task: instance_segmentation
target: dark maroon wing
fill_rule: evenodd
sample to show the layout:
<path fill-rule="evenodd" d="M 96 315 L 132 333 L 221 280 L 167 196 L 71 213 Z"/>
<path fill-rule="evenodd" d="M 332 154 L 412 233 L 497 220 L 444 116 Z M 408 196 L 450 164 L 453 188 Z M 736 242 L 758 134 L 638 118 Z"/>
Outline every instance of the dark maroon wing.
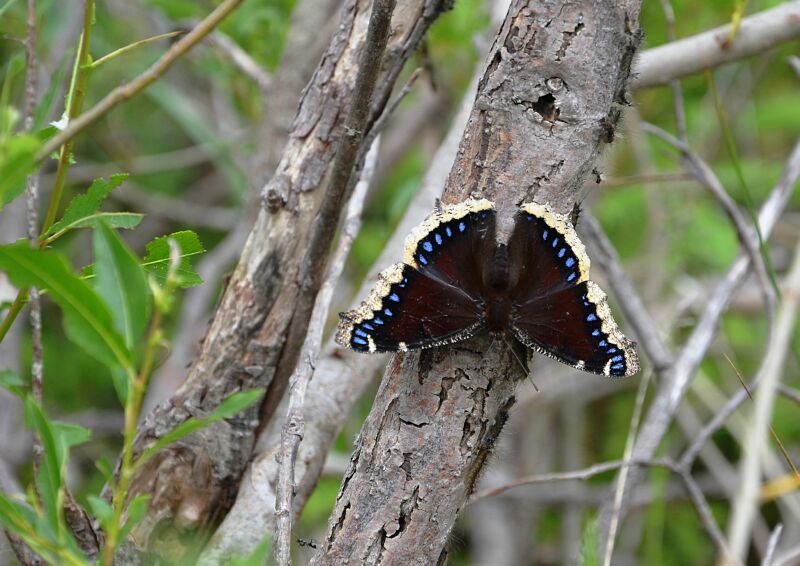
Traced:
<path fill-rule="evenodd" d="M 522 206 L 516 218 L 515 228 L 509 243 L 509 252 L 518 270 L 518 282 L 513 292 L 512 329 L 517 338 L 529 347 L 569 365 L 588 372 L 618 377 L 635 374 L 639 368 L 634 344 L 622 334 L 611 314 L 605 293 L 594 283 L 588 280 L 589 260 L 584 248 L 567 216 L 554 213 L 547 207 L 534 204 Z"/>
<path fill-rule="evenodd" d="M 395 264 L 380 274 L 378 282 L 358 309 L 342 313 L 336 336 L 338 344 L 363 352 L 402 351 L 443 345 L 468 338 L 483 328 L 483 303 L 481 293 L 481 249 L 493 240 L 494 212 L 489 201 L 470 200 L 438 210 L 411 233 L 406 242 L 405 263 Z"/>

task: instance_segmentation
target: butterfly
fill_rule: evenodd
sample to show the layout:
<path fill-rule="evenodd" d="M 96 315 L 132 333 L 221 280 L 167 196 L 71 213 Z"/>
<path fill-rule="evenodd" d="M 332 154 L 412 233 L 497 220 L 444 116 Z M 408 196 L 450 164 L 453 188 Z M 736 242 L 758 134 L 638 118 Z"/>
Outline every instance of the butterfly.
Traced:
<path fill-rule="evenodd" d="M 547 205 L 529 203 L 521 205 L 515 214 L 513 231 L 506 244 L 495 241 L 496 212 L 493 203 L 485 199 L 470 199 L 457 204 L 441 206 L 410 233 L 406 240 L 403 262 L 395 264 L 381 272 L 374 287 L 358 308 L 341 314 L 336 336 L 338 344 L 360 352 L 391 352 L 436 347 L 464 340 L 482 332 L 513 336 L 527 347 L 581 370 L 616 377 L 632 375 L 639 370 L 635 344 L 623 335 L 610 312 L 606 295 L 588 276 L 590 261 L 569 217 L 552 211 Z"/>

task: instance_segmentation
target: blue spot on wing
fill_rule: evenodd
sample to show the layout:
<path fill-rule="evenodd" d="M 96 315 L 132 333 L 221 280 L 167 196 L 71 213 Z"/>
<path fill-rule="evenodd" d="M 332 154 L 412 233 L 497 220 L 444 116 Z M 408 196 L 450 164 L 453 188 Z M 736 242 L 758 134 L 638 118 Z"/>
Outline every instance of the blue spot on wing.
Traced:
<path fill-rule="evenodd" d="M 395 293 L 393 293 L 389 295 L 389 299 L 395 302 L 400 302 L 400 297 Z"/>
<path fill-rule="evenodd" d="M 431 243 L 427 241 L 424 241 L 422 245 L 424 249 L 428 252 L 432 252 L 433 251 L 433 247 Z"/>
<path fill-rule="evenodd" d="M 393 316 L 393 312 L 388 308 L 384 308 L 383 311 L 384 314 L 389 317 Z"/>
<path fill-rule="evenodd" d="M 418 254 L 418 259 L 423 265 L 427 265 L 428 263 L 427 259 L 422 254 Z"/>
<path fill-rule="evenodd" d="M 620 362 L 624 359 L 622 355 L 620 354 L 621 355 L 617 355 L 609 359 L 612 361 L 615 362 Z"/>
<path fill-rule="evenodd" d="M 565 265 L 569 268 L 573 266 L 575 262 L 574 258 L 570 257 L 566 260 Z"/>
<path fill-rule="evenodd" d="M 367 323 L 362 323 L 362 326 L 367 329 L 370 330 L 374 330 L 374 328 L 371 324 Z"/>
<path fill-rule="evenodd" d="M 440 234 L 435 232 L 434 237 L 437 244 L 437 245 L 441 245 L 443 241 L 443 240 Z"/>
<path fill-rule="evenodd" d="M 558 253 L 558 257 L 561 258 L 565 255 L 566 251 L 566 248 L 561 248 Z"/>
<path fill-rule="evenodd" d="M 375 317 L 372 321 L 379 325 L 383 325 L 384 323 L 384 321 L 379 317 Z"/>
<path fill-rule="evenodd" d="M 368 344 L 366 340 L 363 339 L 358 337 L 354 337 L 352 341 L 357 344 L 363 345 L 367 345 Z"/>
<path fill-rule="evenodd" d="M 446 226 L 445 229 L 446 235 L 449 237 L 453 236 L 452 235 L 452 231 L 450 227 L 448 226 Z"/>
<path fill-rule="evenodd" d="M 600 334 L 600 330 L 598 329 L 594 329 L 592 332 L 592 336 L 599 336 Z"/>
<path fill-rule="evenodd" d="M 593 312 L 586 317 L 586 321 L 589 322 L 591 322 L 597 320 L 597 318 L 595 314 Z"/>
<path fill-rule="evenodd" d="M 613 347 L 612 347 L 607 350 L 608 355 L 609 354 L 612 354 L 618 351 L 617 348 Z"/>
<path fill-rule="evenodd" d="M 549 232 L 547 229 L 545 229 L 542 234 L 543 240 L 547 240 Z"/>
<path fill-rule="evenodd" d="M 360 329 L 356 329 L 355 332 L 356 335 L 366 338 L 368 335 L 366 332 Z"/>
<path fill-rule="evenodd" d="M 568 276 L 567 281 L 570 282 L 577 277 L 577 276 L 576 272 L 573 272 Z"/>
<path fill-rule="evenodd" d="M 603 340 L 599 342 L 598 346 L 601 347 L 601 348 L 606 346 L 607 344 L 608 343 L 604 340 Z"/>
<path fill-rule="evenodd" d="M 460 223 L 459 221 L 458 227 L 460 232 L 464 232 L 466 228 L 466 224 L 462 221 Z"/>

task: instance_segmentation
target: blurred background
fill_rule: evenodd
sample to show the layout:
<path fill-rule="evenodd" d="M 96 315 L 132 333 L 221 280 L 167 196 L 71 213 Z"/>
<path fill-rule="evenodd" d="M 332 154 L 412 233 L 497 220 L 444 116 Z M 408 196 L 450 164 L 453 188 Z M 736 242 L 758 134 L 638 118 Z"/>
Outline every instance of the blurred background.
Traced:
<path fill-rule="evenodd" d="M 248 0 L 206 41 L 139 97 L 119 107 L 77 140 L 64 201 L 86 190 L 92 179 L 126 171 L 131 177 L 108 199 L 107 208 L 146 213 L 138 229 L 122 234 L 138 253 L 155 236 L 186 228 L 197 231 L 208 253 L 197 266 L 206 284 L 187 291 L 169 322 L 171 345 L 153 379 L 147 406 L 164 400 L 182 379 L 205 329 L 224 278 L 234 266 L 254 216 L 259 193 L 278 159 L 300 94 L 336 26 L 339 1 Z M 681 346 L 740 247 L 736 232 L 715 198 L 682 169 L 678 154 L 664 142 L 643 132 L 643 121 L 676 133 L 672 89 L 660 87 L 633 92 L 616 137 L 583 190 L 583 203 L 600 221 L 668 345 Z M 422 72 L 384 130 L 359 236 L 353 247 L 332 312 L 346 309 L 403 216 L 462 102 L 462 98 L 493 37 L 493 11 L 503 10 L 490 0 L 460 0 L 435 24 L 398 85 L 420 67 Z M 800 69 L 789 61 L 800 45 L 795 41 L 712 72 L 738 158 L 730 157 L 707 76 L 700 74 L 682 80 L 689 144 L 712 168 L 730 194 L 744 209 L 750 194 L 756 211 L 776 182 L 800 133 Z M 536 383 L 540 392 L 523 382 L 511 419 L 482 480 L 482 488 L 495 487 L 527 475 L 576 469 L 622 457 L 642 376 L 620 381 L 603 380 L 537 357 Z M 599 506 L 608 500 L 613 471 L 582 481 L 519 487 L 476 502 L 468 509 L 449 543 L 452 564 L 559 564 L 574 559 Z M 44 302 L 45 407 L 52 416 L 92 428 L 94 441 L 74 449 L 69 480 L 79 500 L 100 490 L 103 479 L 93 463 L 103 456 L 113 462 L 120 449 L 121 412 L 108 372 L 64 338 L 57 309 Z M 767 345 L 768 323 L 757 282 L 749 278 L 736 296 L 659 453 L 678 456 L 702 427 L 741 386 L 727 355 L 747 382 L 757 373 Z M 677 476 L 651 469 L 618 535 L 615 564 L 709 564 L 715 550 Z M 91 51 L 95 60 L 120 47 L 160 33 L 186 29 L 212 9 L 215 2 L 187 0 L 110 0 L 98 3 Z M 40 97 L 47 102 L 46 121 L 59 119 L 82 19 L 82 3 L 75 0 L 39 0 Z M 750 404 L 746 402 L 704 448 L 692 472 L 724 531 Z M 323 477 L 303 513 L 297 535 L 308 541 L 321 539 L 356 435 L 370 406 L 380 372 L 364 394 L 330 453 Z M 0 2 L 0 110 L 8 121 L 23 106 L 24 70 L 24 2 Z M 24 435 L 17 399 L 0 390 L 0 470 L 6 485 L 24 486 L 31 476 L 30 439 Z M 771 424 L 793 460 L 800 463 L 800 412 L 796 395 L 800 385 L 800 331 L 795 327 L 782 378 L 786 393 L 776 399 Z M 168 38 L 142 46 L 98 68 L 91 76 L 85 107 L 147 68 L 168 46 Z M 730 22 L 735 3 L 673 0 L 676 37 L 685 37 Z M 800 197 L 796 192 L 770 239 L 769 252 L 779 282 L 786 273 L 800 234 Z M 756 522 L 752 561 L 757 564 L 777 521 L 800 523 L 792 509 L 766 497 Z M 3 366 L 30 373 L 30 336 L 19 323 L 0 351 Z M 662 3 L 645 0 L 641 16 L 645 49 L 668 42 Z M 24 199 L 0 214 L 0 238 L 5 244 L 25 235 Z M 77 267 L 90 263 L 89 234 L 76 233 L 57 242 Z M 773 442 L 767 477 L 780 477 L 789 469 Z M 745 15 L 769 9 L 780 2 L 747 2 Z M 52 185 L 52 169 L 43 169 L 42 191 Z M 608 290 L 605 274 L 595 266 L 592 277 Z M 315 551 L 301 547 L 298 559 L 304 563 Z M 0 302 L 14 297 L 0 287 Z"/>

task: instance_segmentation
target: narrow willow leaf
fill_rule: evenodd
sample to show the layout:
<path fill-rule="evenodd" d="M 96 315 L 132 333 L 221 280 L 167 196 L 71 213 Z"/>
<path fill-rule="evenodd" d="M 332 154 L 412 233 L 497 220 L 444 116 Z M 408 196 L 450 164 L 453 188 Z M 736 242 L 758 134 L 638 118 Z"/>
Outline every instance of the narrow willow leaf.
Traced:
<path fill-rule="evenodd" d="M 208 417 L 200 419 L 194 417 L 190 418 L 163 436 L 153 445 L 146 449 L 135 463 L 135 467 L 141 466 L 161 449 L 168 445 L 181 439 L 190 434 L 215 422 L 232 416 L 246 409 L 262 397 L 264 393 L 264 389 L 254 389 L 233 394 L 223 401 Z"/>
<path fill-rule="evenodd" d="M 80 218 L 71 223 L 64 225 L 63 228 L 51 234 L 46 240 L 53 241 L 69 230 L 96 226 L 98 221 L 102 221 L 114 228 L 131 229 L 135 228 L 141 221 L 145 214 L 125 212 L 98 212 L 94 214 Z"/>
<path fill-rule="evenodd" d="M 24 179 L 34 169 L 36 162 L 35 157 L 41 143 L 34 135 L 23 134 L 4 138 L 0 135 L 0 210 L 21 195 L 25 187 Z"/>
<path fill-rule="evenodd" d="M 109 177 L 108 181 L 101 178 L 94 180 L 86 193 L 75 197 L 71 200 L 61 219 L 53 224 L 44 236 L 49 236 L 65 230 L 82 220 L 97 213 L 103 201 L 113 189 L 121 185 L 128 176 L 128 174 L 117 174 Z"/>
<path fill-rule="evenodd" d="M 146 277 L 137 257 L 133 254 L 113 229 L 101 221 L 94 233 L 93 244 L 96 270 L 95 289 L 110 308 L 116 329 L 124 336 L 127 347 L 132 350 L 145 328 L 149 319 L 152 299 Z"/>
<path fill-rule="evenodd" d="M 0 387 L 3 387 L 7 389 L 16 388 L 23 388 L 27 385 L 16 373 L 11 370 L 6 369 L 4 370 L 0 370 Z"/>
<path fill-rule="evenodd" d="M 143 265 L 148 272 L 152 274 L 161 286 L 165 283 L 169 269 L 170 258 L 169 239 L 173 239 L 180 248 L 180 264 L 177 271 L 178 275 L 178 286 L 186 288 L 198 285 L 203 282 L 191 263 L 195 257 L 205 252 L 197 234 L 189 230 L 172 233 L 168 236 L 156 238 L 146 245 L 146 255 Z"/>
<path fill-rule="evenodd" d="M 109 530 L 110 524 L 113 517 L 113 510 L 110 504 L 100 497 L 93 495 L 88 495 L 87 500 L 94 516 L 97 518 L 100 524 L 106 532 Z"/>
<path fill-rule="evenodd" d="M 64 257 L 57 252 L 32 249 L 24 240 L 11 245 L 0 246 L 0 271 L 4 271 L 12 282 L 19 287 L 36 287 L 47 291 L 50 297 L 60 306 L 64 316 L 64 328 L 68 337 L 88 353 L 109 367 L 121 366 L 125 368 L 132 368 L 131 355 L 123 339 L 113 326 L 112 317 L 107 306 L 92 288 L 72 271 Z"/>
<path fill-rule="evenodd" d="M 58 421 L 51 421 L 51 425 L 59 441 L 60 445 L 67 449 L 88 442 L 91 438 L 91 430 L 74 423 L 69 423 Z"/>
<path fill-rule="evenodd" d="M 51 426 L 38 405 L 31 396 L 25 399 L 25 413 L 27 424 L 33 428 L 40 440 L 43 451 L 41 462 L 36 480 L 39 496 L 44 507 L 46 522 L 50 529 L 55 533 L 57 538 L 61 530 L 59 518 L 61 513 L 61 504 L 60 497 L 63 481 L 63 471 L 65 451 L 58 441 Z"/>

